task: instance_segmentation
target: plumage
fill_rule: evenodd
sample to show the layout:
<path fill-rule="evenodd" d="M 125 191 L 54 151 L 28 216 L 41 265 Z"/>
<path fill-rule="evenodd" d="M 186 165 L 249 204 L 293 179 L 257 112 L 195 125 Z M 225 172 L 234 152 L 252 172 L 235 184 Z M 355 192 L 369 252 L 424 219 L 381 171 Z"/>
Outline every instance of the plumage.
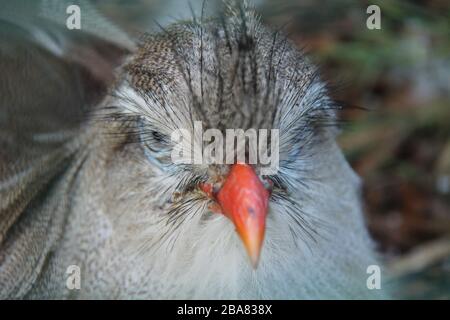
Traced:
<path fill-rule="evenodd" d="M 194 16 L 193 20 L 164 27 L 156 34 L 143 35 L 135 46 L 122 47 L 106 39 L 83 42 L 94 57 L 102 57 L 102 52 L 109 52 L 104 69 L 90 70 L 91 64 L 56 56 L 33 43 L 24 49 L 3 34 L 0 65 L 9 68 L 4 57 L 14 60 L 7 48 L 25 55 L 33 52 L 28 64 L 22 67 L 26 74 L 17 74 L 11 78 L 0 77 L 0 88 L 10 100 L 2 98 L 1 122 L 2 126 L 0 165 L 0 298 L 226 298 L 278 298 L 377 298 L 385 296 L 384 291 L 367 289 L 367 266 L 379 263 L 363 220 L 360 198 L 360 180 L 348 165 L 335 141 L 338 105 L 329 98 L 326 86 L 320 79 L 316 67 L 279 31 L 272 31 L 260 24 L 257 15 L 244 5 L 231 4 L 217 17 Z M 280 165 L 277 173 L 266 177 L 273 184 L 269 204 L 264 242 L 258 266 L 254 270 L 230 219 L 209 209 L 213 200 L 198 188 L 199 183 L 209 183 L 229 172 L 229 165 L 177 164 L 171 161 L 170 133 L 179 128 L 192 129 L 197 119 L 205 128 L 280 129 Z M 71 265 L 79 265 L 81 272 L 81 290 L 68 290 L 66 269 Z M 35 86 L 27 100 L 13 90 L 22 90 L 26 84 Z M 36 83 L 30 72 L 47 82 Z M 54 80 L 49 74 L 59 75 Z"/>

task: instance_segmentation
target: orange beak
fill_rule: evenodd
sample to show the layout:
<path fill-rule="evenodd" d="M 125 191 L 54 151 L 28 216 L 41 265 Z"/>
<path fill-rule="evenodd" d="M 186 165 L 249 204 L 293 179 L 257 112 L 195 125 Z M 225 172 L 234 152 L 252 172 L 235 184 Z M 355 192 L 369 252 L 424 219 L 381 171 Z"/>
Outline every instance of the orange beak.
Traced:
<path fill-rule="evenodd" d="M 269 193 L 264 186 L 255 172 L 252 167 L 246 164 L 234 164 L 231 168 L 229 173 L 222 187 L 216 196 L 217 201 L 221 207 L 222 213 L 226 216 L 233 222 L 251 260 L 252 266 L 256 269 L 258 263 L 264 237 L 265 229 L 265 224 L 268 208 Z"/>

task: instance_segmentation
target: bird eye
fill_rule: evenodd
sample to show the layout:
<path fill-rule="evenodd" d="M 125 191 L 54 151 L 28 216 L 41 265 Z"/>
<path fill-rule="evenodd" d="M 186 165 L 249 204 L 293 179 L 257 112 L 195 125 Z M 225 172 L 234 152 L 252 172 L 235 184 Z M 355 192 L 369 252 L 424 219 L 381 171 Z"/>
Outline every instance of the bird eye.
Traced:
<path fill-rule="evenodd" d="M 155 152 L 162 151 L 160 150 L 167 148 L 168 140 L 167 136 L 152 127 L 144 118 L 139 118 L 138 125 L 140 142 L 151 150 Z"/>
<path fill-rule="evenodd" d="M 154 165 L 162 170 L 167 162 L 167 152 L 170 146 L 169 145 L 170 139 L 164 134 L 160 132 L 153 127 L 145 119 L 141 118 L 138 122 L 139 138 L 141 146 L 148 161 Z"/>
<path fill-rule="evenodd" d="M 155 142 L 160 143 L 164 141 L 164 135 L 156 131 L 151 131 L 152 138 L 153 138 Z"/>
<path fill-rule="evenodd" d="M 148 148 L 152 151 L 155 152 L 159 152 L 164 151 L 167 149 L 168 145 L 168 141 L 167 137 L 163 134 L 157 131 L 148 130 L 146 131 L 141 132 L 141 142 Z"/>

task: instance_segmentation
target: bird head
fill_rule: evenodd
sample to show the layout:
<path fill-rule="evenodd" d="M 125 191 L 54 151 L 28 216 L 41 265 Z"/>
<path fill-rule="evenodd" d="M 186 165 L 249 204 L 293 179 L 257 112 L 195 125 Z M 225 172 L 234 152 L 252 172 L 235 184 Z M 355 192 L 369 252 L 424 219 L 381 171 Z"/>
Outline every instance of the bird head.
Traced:
<path fill-rule="evenodd" d="M 265 232 L 270 215 L 283 214 L 293 238 L 312 239 L 317 231 L 315 217 L 306 213 L 302 203 L 302 189 L 306 195 L 308 183 L 312 183 L 314 174 L 307 171 L 321 155 L 327 141 L 334 141 L 335 104 L 328 98 L 324 84 L 318 79 L 316 70 L 302 53 L 279 31 L 271 31 L 260 24 L 257 17 L 251 10 L 237 6 L 228 8 L 220 17 L 209 19 L 195 17 L 193 21 L 174 24 L 157 34 L 142 37 L 139 48 L 119 71 L 118 81 L 105 109 L 109 119 L 119 124 L 110 127 L 123 133 L 127 145 L 132 145 L 137 160 L 145 171 L 146 180 L 140 182 L 158 205 L 159 215 L 166 225 L 174 227 L 163 235 L 169 237 L 177 232 L 188 232 L 193 216 L 201 216 L 206 229 L 210 216 L 221 216 L 229 220 L 243 244 L 252 264 L 256 268 L 264 243 Z M 266 151 L 270 150 L 270 171 L 267 161 L 250 161 L 252 148 L 226 139 L 229 130 L 241 130 L 245 133 L 256 132 L 257 141 L 266 141 Z M 187 149 L 190 157 L 187 161 L 173 161 L 181 142 L 173 137 L 176 131 L 189 136 Z M 266 130 L 266 139 L 261 139 L 261 130 Z M 214 153 L 206 147 L 214 142 Z M 227 153 L 237 151 L 229 159 Z M 200 153 L 201 161 L 195 158 Z"/>

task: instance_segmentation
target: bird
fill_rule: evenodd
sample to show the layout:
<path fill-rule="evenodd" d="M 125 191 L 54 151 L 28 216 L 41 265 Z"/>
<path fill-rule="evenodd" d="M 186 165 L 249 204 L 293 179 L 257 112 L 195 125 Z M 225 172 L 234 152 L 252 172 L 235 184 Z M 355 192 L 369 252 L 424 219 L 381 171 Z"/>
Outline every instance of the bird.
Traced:
<path fill-rule="evenodd" d="M 287 37 L 282 28 L 274 30 L 263 25 L 254 8 L 242 1 L 224 1 L 220 13 L 213 17 L 192 13 L 192 19 L 179 21 L 134 39 L 123 37 L 96 38 L 82 30 L 61 40 L 53 23 L 31 35 L 10 21 L 2 23 L 15 32 L 1 32 L 0 65 L 4 72 L 0 79 L 1 100 L 0 205 L 0 299 L 376 299 L 388 297 L 387 290 L 368 288 L 368 266 L 383 265 L 365 225 L 361 199 L 361 180 L 349 165 L 337 143 L 340 105 L 330 98 L 329 90 L 310 58 Z M 276 172 L 263 175 L 262 164 L 234 160 L 230 163 L 177 163 L 172 160 L 174 144 L 170 134 L 179 128 L 192 129 L 195 123 L 222 133 L 229 129 L 279 131 L 279 161 Z M 79 269 L 79 287 L 74 289 L 67 285 L 71 265 Z"/>

